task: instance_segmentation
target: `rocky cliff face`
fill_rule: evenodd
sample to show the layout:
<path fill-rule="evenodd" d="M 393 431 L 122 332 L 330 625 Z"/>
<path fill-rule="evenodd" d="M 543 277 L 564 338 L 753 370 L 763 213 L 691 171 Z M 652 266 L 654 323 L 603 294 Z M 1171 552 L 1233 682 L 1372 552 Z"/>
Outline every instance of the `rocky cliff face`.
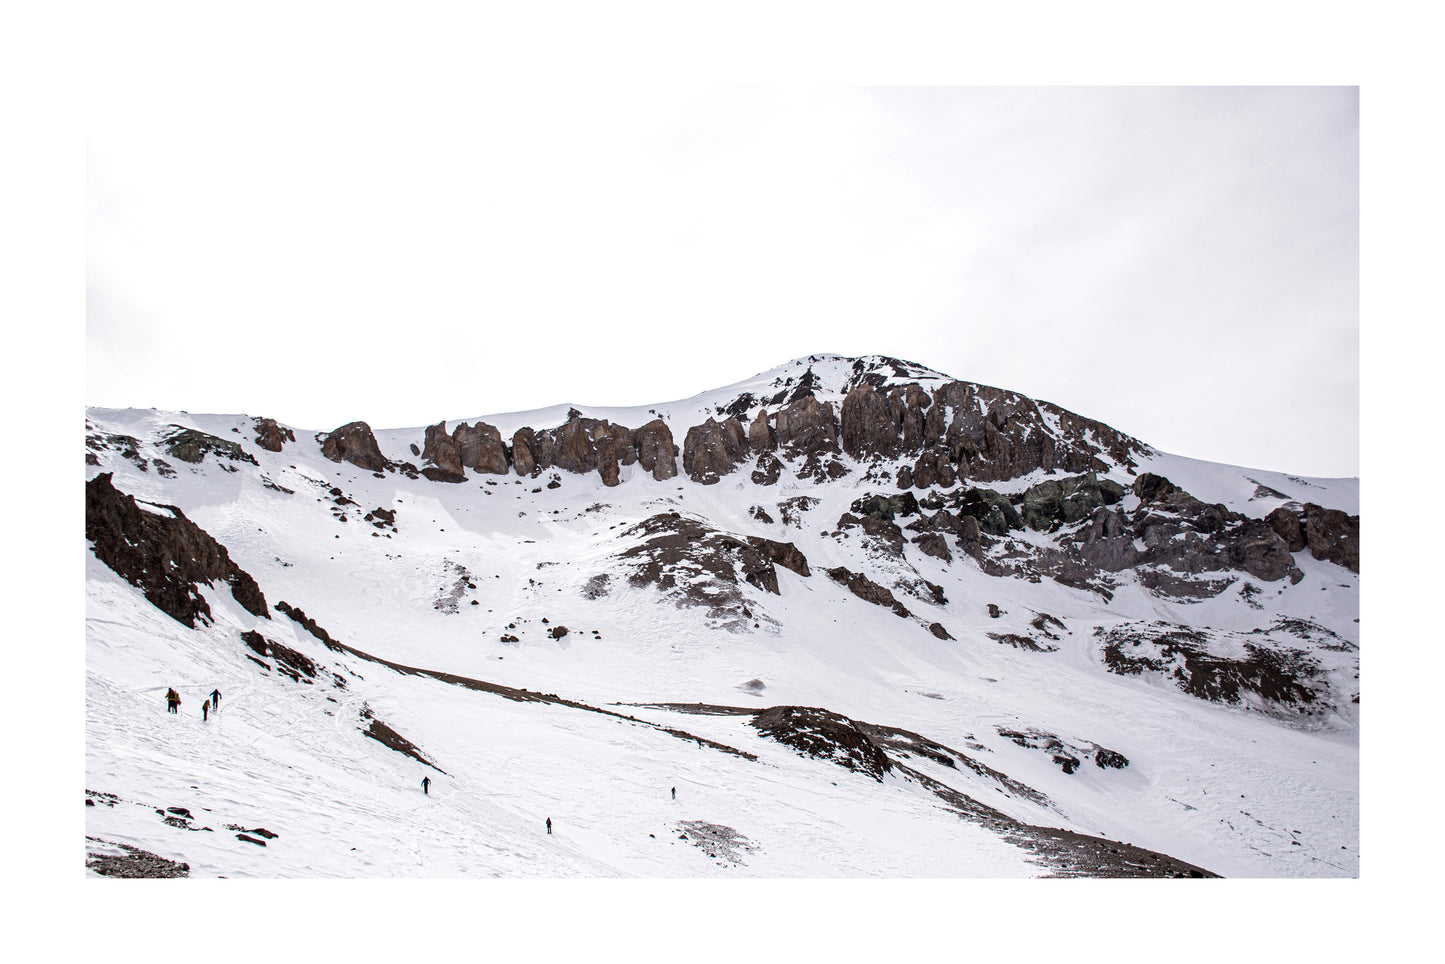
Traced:
<path fill-rule="evenodd" d="M 321 439 L 322 455 L 334 462 L 349 462 L 369 471 L 378 472 L 386 470 L 389 466 L 388 460 L 383 456 L 370 426 L 362 420 L 345 424 Z"/>
<path fill-rule="evenodd" d="M 150 602 L 189 628 L 211 621 L 211 608 L 197 588 L 200 583 L 228 585 L 238 604 L 257 617 L 269 618 L 265 599 L 255 580 L 231 560 L 227 550 L 174 506 L 153 505 L 148 510 L 140 507 L 134 497 L 114 489 L 112 473 L 99 473 L 86 484 L 86 537 L 97 557 L 125 580 L 140 588 Z"/>

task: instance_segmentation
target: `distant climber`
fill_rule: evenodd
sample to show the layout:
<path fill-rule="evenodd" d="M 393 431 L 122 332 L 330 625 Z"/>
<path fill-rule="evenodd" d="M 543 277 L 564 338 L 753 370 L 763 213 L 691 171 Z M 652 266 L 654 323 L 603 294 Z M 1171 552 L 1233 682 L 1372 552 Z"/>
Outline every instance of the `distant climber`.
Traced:
<path fill-rule="evenodd" d="M 203 701 L 202 705 L 203 717 L 203 722 L 207 721 L 208 717 L 208 713 L 210 705 L 209 701 Z"/>
<path fill-rule="evenodd" d="M 546 820 L 546 827 L 548 835 L 552 834 L 552 822 L 549 816 Z"/>
<path fill-rule="evenodd" d="M 179 694 L 172 688 L 168 688 L 166 696 L 168 712 L 173 713 L 178 713 L 178 707 L 181 701 Z"/>
<path fill-rule="evenodd" d="M 429 795 L 429 789 L 430 781 L 429 777 L 424 776 L 422 781 L 421 781 L 424 793 L 424 795 Z"/>
<path fill-rule="evenodd" d="M 674 786 L 671 790 L 672 799 L 675 800 L 676 798 L 676 789 Z"/>
<path fill-rule="evenodd" d="M 214 709 L 218 709 L 221 695 L 217 689 L 211 692 L 210 696 L 211 704 Z"/>

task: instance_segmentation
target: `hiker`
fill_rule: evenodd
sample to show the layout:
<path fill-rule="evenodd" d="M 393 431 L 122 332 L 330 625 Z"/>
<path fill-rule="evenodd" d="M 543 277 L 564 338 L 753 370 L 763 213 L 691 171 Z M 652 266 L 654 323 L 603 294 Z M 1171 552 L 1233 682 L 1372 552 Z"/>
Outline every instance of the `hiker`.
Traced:
<path fill-rule="evenodd" d="M 430 782 L 429 777 L 424 776 L 423 780 L 421 781 L 424 793 L 424 795 L 429 795 L 429 786 Z"/>
<path fill-rule="evenodd" d="M 217 689 L 212 691 L 210 695 L 212 707 L 218 710 L 221 695 Z"/>
<path fill-rule="evenodd" d="M 178 693 L 172 688 L 168 688 L 166 695 L 168 710 L 171 713 L 178 713 L 178 707 L 181 701 Z"/>
<path fill-rule="evenodd" d="M 207 701 L 203 701 L 202 705 L 203 715 L 203 722 L 207 721 L 208 717 L 208 712 L 211 704 Z"/>
<path fill-rule="evenodd" d="M 676 798 L 676 789 L 674 786 L 671 790 L 672 798 L 674 801 Z"/>
<path fill-rule="evenodd" d="M 549 816 L 546 820 L 546 827 L 548 835 L 552 834 L 552 822 Z"/>

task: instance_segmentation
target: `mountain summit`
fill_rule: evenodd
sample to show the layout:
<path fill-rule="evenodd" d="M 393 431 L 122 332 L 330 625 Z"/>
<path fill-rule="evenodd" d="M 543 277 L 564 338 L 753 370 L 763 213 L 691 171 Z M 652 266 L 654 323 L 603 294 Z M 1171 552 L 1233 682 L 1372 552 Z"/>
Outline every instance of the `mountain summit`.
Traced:
<path fill-rule="evenodd" d="M 258 417 L 99 409 L 87 410 L 87 865 L 94 874 L 124 876 L 1353 876 L 1358 874 L 1359 480 L 1309 478 L 1185 459 L 1056 405 L 889 357 L 817 354 L 684 400 L 621 409 L 573 405 L 387 430 L 359 420 L 317 433 Z"/>

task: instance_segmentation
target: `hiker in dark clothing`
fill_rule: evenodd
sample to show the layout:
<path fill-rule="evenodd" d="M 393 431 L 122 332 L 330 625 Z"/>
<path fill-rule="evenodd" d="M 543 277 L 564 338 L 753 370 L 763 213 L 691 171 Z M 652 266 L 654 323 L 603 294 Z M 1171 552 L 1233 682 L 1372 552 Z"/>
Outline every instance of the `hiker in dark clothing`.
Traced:
<path fill-rule="evenodd" d="M 546 820 L 546 825 L 548 835 L 552 834 L 552 822 L 549 816 Z"/>
<path fill-rule="evenodd" d="M 203 715 L 203 722 L 207 721 L 208 717 L 208 712 L 211 704 L 207 701 L 203 701 L 202 705 Z"/>
<path fill-rule="evenodd" d="M 429 777 L 424 777 L 422 781 L 421 780 L 424 793 L 424 795 L 429 795 L 429 786 L 430 782 Z"/>
<path fill-rule="evenodd" d="M 671 790 L 672 798 L 674 801 L 676 798 L 676 789 L 674 786 Z"/>
<path fill-rule="evenodd" d="M 218 689 L 213 691 L 210 695 L 212 707 L 218 710 L 221 696 Z"/>
<path fill-rule="evenodd" d="M 168 710 L 171 713 L 178 713 L 178 707 L 181 701 L 177 692 L 172 688 L 168 688 L 166 695 Z"/>

